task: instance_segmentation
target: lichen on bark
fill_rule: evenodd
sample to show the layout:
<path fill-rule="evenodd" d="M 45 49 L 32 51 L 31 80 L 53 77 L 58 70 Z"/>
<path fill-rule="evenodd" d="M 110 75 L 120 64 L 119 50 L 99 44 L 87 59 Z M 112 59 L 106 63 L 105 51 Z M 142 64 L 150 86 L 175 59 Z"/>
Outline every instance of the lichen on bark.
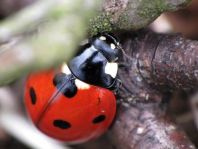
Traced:
<path fill-rule="evenodd" d="M 121 29 L 122 30 L 136 30 L 146 26 L 159 16 L 162 13 L 166 11 L 174 11 L 186 6 L 190 3 L 191 0 L 140 0 L 104 0 L 103 3 L 102 7 L 98 9 L 100 13 L 98 17 L 100 18 L 100 16 L 105 16 L 105 18 L 103 19 L 95 19 L 96 18 L 91 19 L 91 29 L 90 27 L 91 33 L 97 26 L 97 32 L 109 31 Z"/>

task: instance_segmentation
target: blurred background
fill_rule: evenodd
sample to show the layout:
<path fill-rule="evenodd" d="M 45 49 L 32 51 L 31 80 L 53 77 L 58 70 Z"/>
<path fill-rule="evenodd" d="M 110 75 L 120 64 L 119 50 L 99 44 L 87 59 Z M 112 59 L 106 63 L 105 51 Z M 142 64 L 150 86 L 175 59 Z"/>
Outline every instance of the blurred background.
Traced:
<path fill-rule="evenodd" d="M 107 138 L 105 135 L 97 140 L 83 144 L 69 147 L 63 143 L 52 139 L 42 134 L 32 125 L 27 116 L 24 108 L 23 101 L 23 89 L 25 77 L 16 81 L 9 86 L 1 87 L 0 90 L 0 149 L 19 149 L 40 148 L 51 149 L 49 148 L 64 149 L 70 148 L 77 149 L 98 149 L 102 147 L 104 149 L 113 149 L 114 147 L 109 143 Z M 191 4 L 187 8 L 180 10 L 176 12 L 172 12 L 164 13 L 153 22 L 149 27 L 154 31 L 158 33 L 181 33 L 188 38 L 198 40 L 198 0 L 193 0 Z M 168 110 L 171 116 L 175 118 L 180 127 L 184 129 L 192 141 L 198 146 L 198 111 L 195 109 L 198 109 L 198 96 L 196 95 L 189 100 L 190 96 L 182 92 L 178 91 L 172 100 Z M 0 0 L 0 19 L 2 20 L 26 6 L 32 3 L 37 0 Z"/>

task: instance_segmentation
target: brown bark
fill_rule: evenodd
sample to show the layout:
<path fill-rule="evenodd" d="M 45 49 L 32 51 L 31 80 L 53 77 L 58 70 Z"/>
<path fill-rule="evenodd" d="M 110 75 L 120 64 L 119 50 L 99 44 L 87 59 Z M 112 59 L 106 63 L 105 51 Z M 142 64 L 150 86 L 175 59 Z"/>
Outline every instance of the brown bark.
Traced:
<path fill-rule="evenodd" d="M 189 140 L 186 136 L 184 132 L 177 127 L 160 109 L 160 106 L 156 104 L 143 104 L 140 103 L 132 105 L 121 105 L 118 112 L 118 117 L 110 133 L 110 137 L 114 144 L 116 149 L 195 149 L 195 147 Z"/>
<path fill-rule="evenodd" d="M 121 98 L 126 98 L 128 95 L 131 99 L 131 95 L 137 96 L 139 101 L 140 96 L 143 101 L 147 100 L 160 101 L 161 93 L 169 93 L 177 89 L 181 89 L 186 91 L 195 90 L 198 85 L 198 41 L 194 40 L 189 40 L 184 37 L 180 34 L 164 35 L 166 34 L 156 34 L 152 32 L 146 31 L 141 31 L 129 35 L 126 40 L 126 35 L 124 34 L 125 38 L 121 37 L 123 40 L 123 48 L 125 52 L 121 61 L 119 76 L 123 82 L 123 86 L 120 93 Z"/>
<path fill-rule="evenodd" d="M 121 102 L 117 118 L 109 134 L 109 136 L 116 148 L 121 149 L 149 149 L 153 148 L 158 149 L 194 149 L 195 147 L 188 138 L 184 132 L 177 127 L 177 126 L 166 112 L 166 106 L 170 98 L 173 91 L 177 89 L 183 89 L 186 91 L 193 89 L 198 85 L 196 69 L 198 64 L 196 58 L 198 55 L 198 41 L 187 40 L 179 34 L 171 35 L 154 34 L 153 32 L 141 31 L 130 35 L 121 35 L 121 39 L 123 39 L 123 46 L 125 53 L 120 63 L 119 76 L 123 82 L 123 86 L 120 90 L 118 97 Z"/>

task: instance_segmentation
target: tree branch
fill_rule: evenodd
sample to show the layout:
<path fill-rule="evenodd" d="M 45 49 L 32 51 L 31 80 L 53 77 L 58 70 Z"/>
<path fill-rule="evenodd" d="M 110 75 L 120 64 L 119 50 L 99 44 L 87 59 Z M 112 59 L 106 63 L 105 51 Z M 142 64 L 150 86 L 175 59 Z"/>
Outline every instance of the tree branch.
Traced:
<path fill-rule="evenodd" d="M 183 88 L 189 91 L 191 89 L 197 87 L 196 79 L 197 79 L 193 72 L 198 68 L 196 60 L 198 43 L 197 41 L 188 40 L 180 35 L 168 35 L 156 34 L 152 32 L 141 31 L 128 35 L 124 34 L 120 36 L 123 41 L 123 46 L 125 53 L 120 63 L 119 76 L 123 83 L 123 85 L 118 96 L 119 100 L 121 100 L 120 111 L 118 112 L 118 116 L 109 136 L 118 149 L 149 149 L 153 148 L 166 149 L 183 149 L 181 148 L 190 149 L 194 149 L 195 147 L 184 133 L 177 127 L 166 113 L 166 106 L 171 97 L 171 92 L 179 88 Z M 181 82 L 185 79 L 185 83 Z"/>
<path fill-rule="evenodd" d="M 10 17 L 0 24 L 0 42 L 4 42 L 14 40 L 13 44 L 4 45 L 0 47 L 0 85 L 6 84 L 27 72 L 43 68 L 48 68 L 58 64 L 63 61 L 68 60 L 77 46 L 80 41 L 86 33 L 87 24 L 88 20 L 91 16 L 95 14 L 94 11 L 96 4 L 95 2 L 91 2 L 84 0 L 67 1 L 61 0 L 43 0 L 36 3 L 32 6 L 28 7 L 20 12 L 14 16 Z M 37 30 L 39 26 L 39 29 L 36 34 L 30 36 L 24 36 L 24 33 L 28 33 L 33 30 Z"/>
<path fill-rule="evenodd" d="M 197 88 L 198 84 L 197 74 L 198 62 L 198 49 L 198 41 L 193 40 L 189 40 L 179 34 L 168 35 L 162 34 L 156 34 L 152 32 L 146 31 L 138 31 L 138 32 L 126 35 L 127 34 L 121 35 L 124 51 L 125 49 L 125 54 L 120 62 L 124 66 L 120 68 L 119 76 L 123 81 L 124 88 L 122 88 L 122 98 L 126 98 L 127 96 L 132 94 L 142 98 L 147 100 L 151 97 L 155 101 L 159 101 L 160 94 L 166 92 L 170 92 L 176 89 L 182 89 L 188 91 Z M 159 96 L 152 97 L 152 93 L 159 94 Z M 144 92 L 140 94 L 140 90 L 144 90 Z M 126 57 L 128 54 L 130 58 Z M 146 96 L 147 92 L 149 95 Z"/>
<path fill-rule="evenodd" d="M 90 25 L 90 29 L 89 29 L 91 34 L 95 34 L 98 32 L 110 31 L 115 30 L 121 29 L 128 30 L 136 30 L 144 27 L 151 23 L 154 20 L 162 13 L 166 11 L 175 11 L 184 7 L 192 1 L 190 0 L 173 0 L 175 1 L 169 0 L 151 0 L 153 1 L 147 0 L 104 0 L 102 7 L 100 10 L 101 13 L 96 17 L 94 17 L 91 21 Z"/>
<path fill-rule="evenodd" d="M 156 104 L 150 104 L 138 103 L 134 105 L 122 104 L 119 109 L 118 113 L 118 117 L 111 130 L 109 135 L 116 149 L 195 149 L 195 146 L 190 142 L 188 138 L 182 130 L 178 129 L 176 125 L 162 112 L 160 106 Z"/>

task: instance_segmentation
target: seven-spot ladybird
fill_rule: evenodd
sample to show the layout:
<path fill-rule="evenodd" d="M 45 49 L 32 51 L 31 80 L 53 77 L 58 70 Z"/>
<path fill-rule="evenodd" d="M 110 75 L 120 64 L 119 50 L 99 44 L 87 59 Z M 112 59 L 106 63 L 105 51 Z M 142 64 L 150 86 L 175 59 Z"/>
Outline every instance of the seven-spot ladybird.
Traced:
<path fill-rule="evenodd" d="M 117 70 L 117 63 L 111 63 L 116 61 L 118 57 L 118 43 L 114 37 L 108 34 L 97 36 L 92 38 L 89 43 L 82 47 L 79 53 L 70 61 L 68 66 L 65 64 L 56 69 L 30 74 L 27 79 L 25 87 L 25 102 L 26 108 L 33 122 L 41 131 L 50 136 L 57 139 L 71 143 L 81 143 L 98 137 L 106 131 L 114 119 L 116 111 L 116 100 L 114 94 L 111 90 L 117 89 L 121 82 L 116 78 Z"/>

